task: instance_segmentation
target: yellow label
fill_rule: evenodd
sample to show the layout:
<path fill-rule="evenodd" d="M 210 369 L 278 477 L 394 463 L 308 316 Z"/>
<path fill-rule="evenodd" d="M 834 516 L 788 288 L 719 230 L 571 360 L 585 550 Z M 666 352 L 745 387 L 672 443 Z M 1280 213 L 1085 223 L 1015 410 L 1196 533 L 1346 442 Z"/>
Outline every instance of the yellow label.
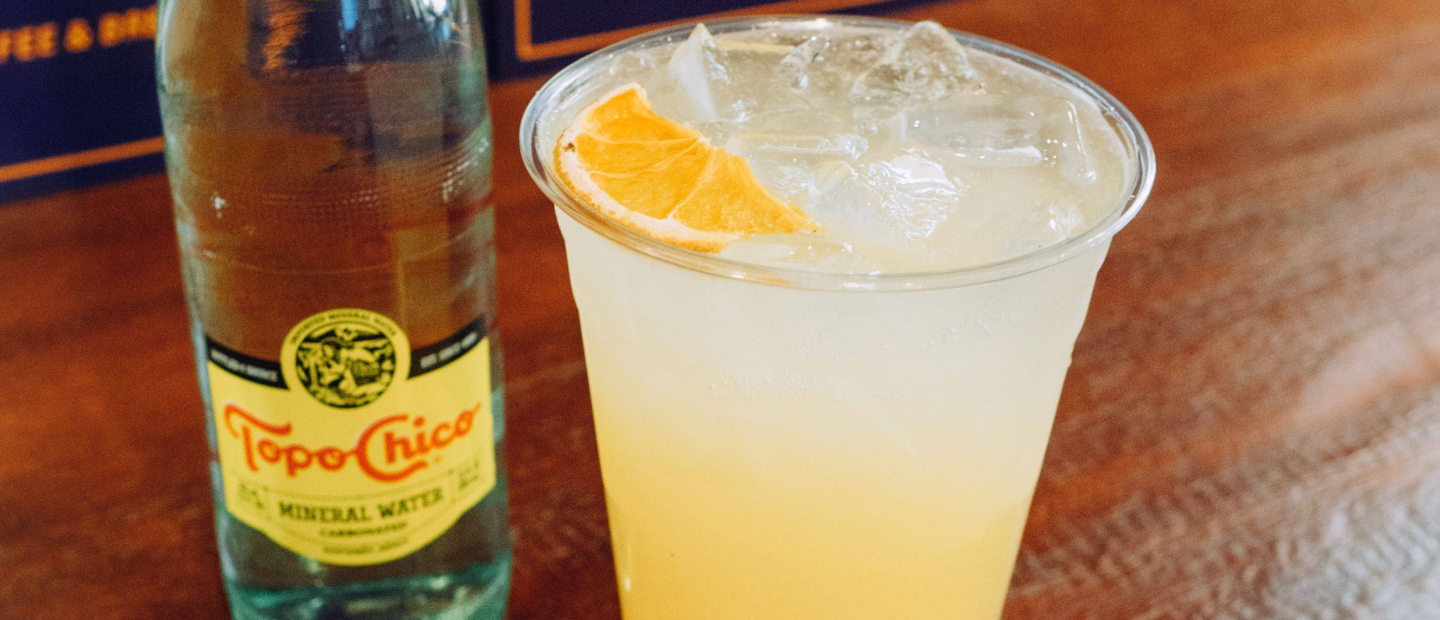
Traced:
<path fill-rule="evenodd" d="M 210 388 L 226 505 L 230 514 L 298 554 L 339 565 L 372 565 L 404 557 L 439 537 L 494 487 L 496 478 L 488 344 L 480 320 L 437 344 L 413 351 L 405 333 L 386 316 L 365 310 L 339 309 L 319 313 L 298 323 L 284 339 L 278 363 L 246 356 L 211 341 L 207 348 Z"/>

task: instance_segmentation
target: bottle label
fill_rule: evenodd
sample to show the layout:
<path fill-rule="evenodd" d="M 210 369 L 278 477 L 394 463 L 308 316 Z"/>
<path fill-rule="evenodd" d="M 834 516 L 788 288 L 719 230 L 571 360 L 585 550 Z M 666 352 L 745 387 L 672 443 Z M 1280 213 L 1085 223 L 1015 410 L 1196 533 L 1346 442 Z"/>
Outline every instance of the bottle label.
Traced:
<path fill-rule="evenodd" d="M 399 325 L 379 313 L 356 309 L 336 309 L 312 315 L 297 324 L 284 339 L 277 362 L 250 357 L 207 339 L 208 376 L 225 501 L 230 514 L 292 551 L 327 563 L 352 566 L 378 564 L 407 556 L 440 536 L 494 487 L 496 479 L 488 342 L 480 319 L 440 342 L 414 351 Z"/>

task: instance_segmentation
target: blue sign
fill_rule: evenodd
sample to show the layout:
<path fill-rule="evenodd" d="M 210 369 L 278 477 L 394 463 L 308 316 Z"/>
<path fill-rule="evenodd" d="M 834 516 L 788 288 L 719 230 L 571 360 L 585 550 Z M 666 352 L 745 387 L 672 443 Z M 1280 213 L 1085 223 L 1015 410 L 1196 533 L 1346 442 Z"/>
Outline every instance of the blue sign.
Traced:
<path fill-rule="evenodd" d="M 0 201 L 162 169 L 162 143 L 154 74 L 155 0 L 11 0 L 0 3 Z"/>

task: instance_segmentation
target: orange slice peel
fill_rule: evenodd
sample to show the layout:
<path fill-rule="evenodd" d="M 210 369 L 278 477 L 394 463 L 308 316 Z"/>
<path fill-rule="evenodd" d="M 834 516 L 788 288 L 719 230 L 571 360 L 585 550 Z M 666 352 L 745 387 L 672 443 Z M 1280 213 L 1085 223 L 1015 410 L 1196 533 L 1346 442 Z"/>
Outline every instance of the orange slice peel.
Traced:
<path fill-rule="evenodd" d="M 817 224 L 799 208 L 778 198 L 758 183 L 746 160 L 712 145 L 702 133 L 654 113 L 641 86 L 631 83 L 608 94 L 581 111 L 559 139 L 555 151 L 555 165 L 561 181 L 588 206 L 623 225 L 655 239 L 702 252 L 717 252 L 732 241 L 755 235 L 820 230 Z"/>

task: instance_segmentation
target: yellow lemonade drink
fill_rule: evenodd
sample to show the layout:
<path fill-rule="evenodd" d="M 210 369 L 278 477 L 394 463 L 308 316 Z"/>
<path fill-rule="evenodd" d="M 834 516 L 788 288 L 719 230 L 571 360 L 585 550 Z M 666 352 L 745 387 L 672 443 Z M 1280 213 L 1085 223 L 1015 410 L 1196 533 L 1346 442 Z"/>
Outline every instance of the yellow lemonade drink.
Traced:
<path fill-rule="evenodd" d="M 1109 240 L 1140 208 L 1153 177 L 1149 145 L 1134 118 L 1107 94 L 1065 69 L 1002 44 L 921 24 L 850 18 L 768 18 L 710 23 L 707 28 L 662 31 L 607 49 L 564 70 L 536 96 L 521 132 L 530 171 L 556 202 L 581 321 L 623 612 L 627 620 L 993 620 L 999 616 L 1064 377 Z"/>

